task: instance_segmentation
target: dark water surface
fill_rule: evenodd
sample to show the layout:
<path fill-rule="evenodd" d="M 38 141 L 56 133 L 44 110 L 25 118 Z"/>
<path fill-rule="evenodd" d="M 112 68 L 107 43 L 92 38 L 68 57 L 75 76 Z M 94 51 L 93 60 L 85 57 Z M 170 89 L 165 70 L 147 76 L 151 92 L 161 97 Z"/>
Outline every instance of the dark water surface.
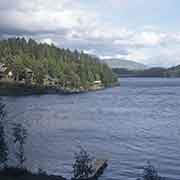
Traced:
<path fill-rule="evenodd" d="M 27 161 L 27 166 L 34 170 L 41 168 L 45 170 L 49 173 L 57 174 L 61 174 L 68 178 L 71 177 L 72 165 L 74 153 L 78 150 L 79 145 L 85 147 L 93 156 L 109 160 L 109 166 L 102 178 L 104 180 L 127 180 L 136 179 L 142 171 L 142 168 L 148 160 L 158 168 L 160 174 L 171 179 L 180 180 L 180 79 L 169 79 L 129 78 L 121 80 L 121 87 L 112 88 L 102 91 L 73 95 L 49 95 L 21 97 L 4 97 L 3 100 L 7 105 L 7 110 L 9 114 L 8 118 L 16 122 L 23 122 L 28 129 L 29 135 L 26 147 Z"/>

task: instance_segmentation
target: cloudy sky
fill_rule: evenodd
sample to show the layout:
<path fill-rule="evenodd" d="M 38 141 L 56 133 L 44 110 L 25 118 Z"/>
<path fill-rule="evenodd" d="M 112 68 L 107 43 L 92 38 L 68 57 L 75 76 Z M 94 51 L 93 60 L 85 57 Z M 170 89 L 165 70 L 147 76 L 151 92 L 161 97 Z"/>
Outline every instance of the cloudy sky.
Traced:
<path fill-rule="evenodd" d="M 0 38 L 19 36 L 31 37 L 41 42 L 52 43 L 52 42 L 60 47 L 83 50 L 89 53 L 94 54 L 100 57 L 107 58 L 112 57 L 130 59 L 153 66 L 170 66 L 180 64 L 180 0 L 0 0 Z"/>

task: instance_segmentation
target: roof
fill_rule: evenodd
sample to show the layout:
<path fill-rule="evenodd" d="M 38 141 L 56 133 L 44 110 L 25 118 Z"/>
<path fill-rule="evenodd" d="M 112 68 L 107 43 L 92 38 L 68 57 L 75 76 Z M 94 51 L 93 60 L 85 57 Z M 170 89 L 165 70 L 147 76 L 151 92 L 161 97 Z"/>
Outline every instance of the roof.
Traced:
<path fill-rule="evenodd" d="M 46 76 L 45 74 L 45 79 L 49 80 L 50 81 L 58 81 L 58 79 L 56 78 L 51 77 L 48 73 Z"/>
<path fill-rule="evenodd" d="M 33 73 L 33 71 L 31 69 L 27 68 L 25 68 L 25 71 L 28 73 Z"/>
<path fill-rule="evenodd" d="M 93 82 L 95 83 L 101 83 L 101 80 L 97 80 L 95 81 Z"/>
<path fill-rule="evenodd" d="M 0 71 L 1 73 L 5 73 L 6 69 L 7 71 L 7 66 L 6 68 L 5 64 L 0 63 Z"/>

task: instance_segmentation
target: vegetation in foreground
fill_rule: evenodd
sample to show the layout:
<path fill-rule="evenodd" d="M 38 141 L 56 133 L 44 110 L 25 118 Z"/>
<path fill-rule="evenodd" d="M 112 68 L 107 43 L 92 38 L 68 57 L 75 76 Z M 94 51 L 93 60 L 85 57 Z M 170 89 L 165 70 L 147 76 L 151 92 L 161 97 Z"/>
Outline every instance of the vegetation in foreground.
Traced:
<path fill-rule="evenodd" d="M 12 134 L 17 151 L 15 153 L 17 160 L 17 166 L 13 167 L 9 167 L 7 163 L 9 153 L 8 152 L 8 147 L 6 141 L 6 137 L 7 137 L 5 133 L 4 126 L 5 122 L 4 121 L 6 114 L 5 109 L 5 105 L 3 105 L 0 101 L 0 179 L 5 180 L 64 180 L 66 179 L 61 176 L 59 176 L 49 175 L 45 172 L 40 169 L 39 169 L 38 173 L 33 173 L 28 170 L 27 169 L 24 165 L 25 159 L 26 161 L 24 150 L 24 146 L 26 142 L 27 136 L 28 134 L 26 129 L 20 124 L 13 124 L 13 134 Z M 100 174 L 93 176 L 92 175 L 95 171 L 93 165 L 93 159 L 85 150 L 81 148 L 80 152 L 75 154 L 75 161 L 73 165 L 73 175 L 72 180 L 91 180 L 98 179 L 98 177 L 102 174 L 100 171 Z M 144 167 L 144 171 L 142 176 L 139 180 L 162 180 L 157 171 L 149 162 L 148 165 Z"/>
<path fill-rule="evenodd" d="M 4 168 L 4 169 L 0 171 L 0 179 L 5 180 L 67 180 L 61 176 L 47 175 L 49 174 L 39 172 L 37 173 L 33 173 L 27 170 L 28 169 L 24 169 L 13 167 L 8 167 Z"/>
<path fill-rule="evenodd" d="M 13 124 L 12 126 L 13 134 L 12 132 L 13 141 L 15 145 L 16 148 L 15 155 L 17 159 L 17 165 L 14 167 L 9 167 L 7 162 L 9 157 L 9 153 L 8 149 L 6 136 L 5 129 L 5 118 L 6 114 L 5 109 L 5 105 L 0 102 L 0 179 L 5 180 L 64 180 L 66 179 L 61 176 L 55 176 L 46 174 L 46 173 L 39 169 L 38 173 L 33 173 L 31 172 L 25 167 L 24 162 L 26 161 L 24 149 L 24 145 L 26 144 L 27 134 L 28 136 L 27 130 L 20 124 Z"/>
<path fill-rule="evenodd" d="M 29 83 L 37 85 L 54 85 L 61 88 L 80 89 L 87 90 L 91 88 L 94 82 L 98 82 L 104 87 L 110 86 L 117 82 L 117 78 L 110 68 L 105 64 L 101 63 L 98 58 L 87 54 L 83 52 L 73 51 L 68 50 L 70 49 L 61 49 L 53 45 L 38 43 L 30 38 L 27 42 L 24 38 L 11 38 L 9 39 L 0 41 L 0 61 L 2 68 L 2 74 L 5 70 L 8 72 L 7 77 L 12 79 L 16 82 L 19 82 L 25 79 L 25 83 Z"/>
<path fill-rule="evenodd" d="M 139 180 L 162 180 L 165 179 L 159 176 L 157 171 L 154 166 L 149 163 L 151 162 L 148 162 L 146 166 L 144 168 L 143 175 L 142 173 L 142 178 L 138 179 Z"/>
<path fill-rule="evenodd" d="M 94 171 L 93 166 L 93 158 L 91 158 L 91 157 L 82 147 L 80 151 L 80 152 L 75 154 L 75 163 L 73 165 L 73 178 L 71 179 L 75 180 L 82 179 L 86 179 L 92 175 Z"/>

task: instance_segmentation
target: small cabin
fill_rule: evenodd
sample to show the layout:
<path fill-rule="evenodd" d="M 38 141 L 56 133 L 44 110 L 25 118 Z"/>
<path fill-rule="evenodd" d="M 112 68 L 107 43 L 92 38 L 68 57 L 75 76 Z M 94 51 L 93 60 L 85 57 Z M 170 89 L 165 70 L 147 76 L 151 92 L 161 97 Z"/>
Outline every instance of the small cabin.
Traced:
<path fill-rule="evenodd" d="M 13 75 L 12 71 L 9 71 L 7 66 L 4 64 L 0 63 L 0 80 L 7 81 L 8 79 L 8 81 L 13 79 Z"/>
<path fill-rule="evenodd" d="M 26 84 L 31 84 L 33 80 L 33 75 L 34 75 L 32 70 L 28 68 L 25 68 L 24 71 L 24 79 Z"/>
<path fill-rule="evenodd" d="M 58 79 L 54 78 L 53 79 L 50 75 L 46 75 L 44 79 L 44 85 L 49 86 L 56 86 L 58 83 Z"/>
<path fill-rule="evenodd" d="M 102 86 L 102 81 L 101 80 L 97 80 L 93 82 L 91 88 L 93 90 L 95 90 L 102 89 L 103 85 Z"/>
<path fill-rule="evenodd" d="M 97 80 L 92 83 L 95 85 L 101 85 L 102 84 L 101 80 Z"/>
<path fill-rule="evenodd" d="M 5 64 L 1 64 L 0 62 L 0 80 L 2 80 L 6 78 L 7 76 L 7 66 L 6 68 Z"/>
<path fill-rule="evenodd" d="M 19 82 L 23 83 L 30 84 L 33 82 L 33 72 L 32 70 L 28 68 L 24 68 L 23 72 L 22 70 L 23 73 L 19 74 L 16 73 L 16 76 L 5 64 L 1 64 L 0 62 L 0 80 L 3 81 L 15 81 L 21 83 Z"/>

